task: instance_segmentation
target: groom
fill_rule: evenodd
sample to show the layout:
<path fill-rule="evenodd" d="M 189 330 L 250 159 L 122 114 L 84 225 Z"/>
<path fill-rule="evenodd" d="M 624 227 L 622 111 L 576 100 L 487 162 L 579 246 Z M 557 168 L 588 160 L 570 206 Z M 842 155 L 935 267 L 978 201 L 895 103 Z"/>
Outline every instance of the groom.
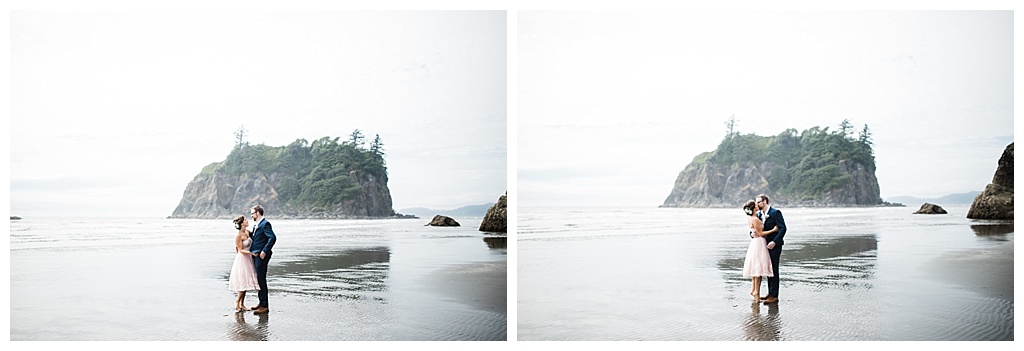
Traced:
<path fill-rule="evenodd" d="M 763 230 L 768 234 L 764 237 L 768 241 L 767 245 L 774 275 L 768 278 L 768 295 L 761 297 L 765 304 L 778 303 L 780 277 L 779 276 L 779 268 L 784 236 L 787 230 L 785 222 L 781 211 L 770 206 L 768 195 L 760 194 L 755 199 L 756 205 L 759 209 L 758 216 L 763 222 Z"/>
<path fill-rule="evenodd" d="M 263 314 L 269 312 L 267 277 L 268 264 L 272 255 L 272 248 L 276 241 L 276 237 L 272 229 L 270 222 L 265 219 L 263 206 L 258 205 L 251 208 L 251 216 L 255 225 L 252 236 L 252 243 L 250 247 L 257 276 L 258 285 L 260 289 L 258 293 L 259 299 L 259 306 L 253 307 L 255 314 Z"/>

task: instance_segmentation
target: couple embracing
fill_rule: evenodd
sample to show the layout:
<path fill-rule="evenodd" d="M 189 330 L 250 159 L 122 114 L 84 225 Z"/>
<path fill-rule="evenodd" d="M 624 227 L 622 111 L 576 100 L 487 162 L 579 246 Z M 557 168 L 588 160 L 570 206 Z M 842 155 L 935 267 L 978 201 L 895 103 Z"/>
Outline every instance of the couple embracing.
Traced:
<path fill-rule="evenodd" d="M 743 207 L 750 229 L 751 240 L 744 263 L 743 276 L 752 278 L 752 289 L 750 293 L 755 302 L 762 301 L 766 304 L 777 303 L 779 299 L 779 267 L 783 243 L 783 238 L 787 230 L 785 222 L 781 211 L 771 206 L 767 195 L 760 194 L 753 200 L 748 200 Z M 762 277 L 768 277 L 768 294 L 761 297 L 760 292 Z"/>
<path fill-rule="evenodd" d="M 250 310 L 244 304 L 244 298 L 247 291 L 252 290 L 258 290 L 259 305 L 251 308 L 255 314 L 264 314 L 269 312 L 267 277 L 267 268 L 272 255 L 272 248 L 276 242 L 276 236 L 269 221 L 265 220 L 263 207 L 258 205 L 250 209 L 250 215 L 255 223 L 253 230 L 248 230 L 249 223 L 245 216 L 239 216 L 233 220 L 235 228 L 239 230 L 235 237 L 235 246 L 236 254 L 229 278 L 229 290 L 239 292 L 235 302 L 235 312 Z"/>

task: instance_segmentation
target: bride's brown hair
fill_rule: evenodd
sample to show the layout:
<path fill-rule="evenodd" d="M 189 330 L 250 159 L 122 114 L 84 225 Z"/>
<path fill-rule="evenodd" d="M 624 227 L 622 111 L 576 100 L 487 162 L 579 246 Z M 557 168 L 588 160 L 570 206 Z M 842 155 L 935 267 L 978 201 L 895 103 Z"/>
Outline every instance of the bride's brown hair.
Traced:
<path fill-rule="evenodd" d="M 240 215 L 233 220 L 234 225 L 235 223 L 235 228 L 240 230 L 241 228 L 241 223 L 244 221 L 245 217 L 246 216 Z"/>
<path fill-rule="evenodd" d="M 749 216 L 749 215 L 753 215 L 755 206 L 755 201 L 753 200 L 748 200 L 742 207 L 745 213 Z"/>

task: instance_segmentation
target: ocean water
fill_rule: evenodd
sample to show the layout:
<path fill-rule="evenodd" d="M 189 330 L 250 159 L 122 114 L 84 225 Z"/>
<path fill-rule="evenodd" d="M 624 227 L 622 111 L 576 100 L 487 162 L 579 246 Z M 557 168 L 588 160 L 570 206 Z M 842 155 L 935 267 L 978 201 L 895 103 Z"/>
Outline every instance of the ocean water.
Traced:
<path fill-rule="evenodd" d="M 741 209 L 616 208 L 560 208 L 519 207 L 517 221 L 517 340 L 882 340 L 1014 340 L 1013 221 L 976 221 L 965 218 L 968 207 L 947 207 L 948 215 L 914 215 L 915 208 L 781 208 L 788 226 L 781 262 L 780 303 L 767 305 L 751 301 L 751 280 L 740 275 L 749 239 Z"/>
<path fill-rule="evenodd" d="M 478 231 L 479 219 L 459 219 L 463 227 L 426 227 L 427 219 L 375 220 L 277 220 L 270 218 L 278 238 L 268 272 L 270 312 L 267 316 L 233 312 L 235 293 L 227 289 L 227 281 L 234 254 L 234 229 L 230 220 L 199 220 L 132 218 L 30 218 L 10 222 L 10 340 L 188 340 L 209 341 L 232 340 L 507 340 L 507 242 L 503 235 Z M 259 303 L 255 291 L 246 296 L 247 307 Z"/>

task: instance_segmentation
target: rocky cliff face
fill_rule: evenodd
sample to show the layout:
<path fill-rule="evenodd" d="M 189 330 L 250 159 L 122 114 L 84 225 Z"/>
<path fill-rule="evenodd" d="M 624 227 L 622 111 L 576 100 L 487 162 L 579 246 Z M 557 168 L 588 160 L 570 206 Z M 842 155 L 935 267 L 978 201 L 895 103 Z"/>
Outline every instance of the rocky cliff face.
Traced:
<path fill-rule="evenodd" d="M 981 194 L 976 197 L 967 215 L 967 218 L 976 219 L 1013 219 L 1013 188 L 1014 184 L 1013 179 L 1014 145 L 1012 142 L 1005 148 L 1003 153 L 998 162 L 998 166 L 992 181 Z"/>
<path fill-rule="evenodd" d="M 250 208 L 258 204 L 264 206 L 267 217 L 278 218 L 378 218 L 394 216 L 391 197 L 386 182 L 375 177 L 353 172 L 349 175 L 350 179 L 362 187 L 362 191 L 353 199 L 343 201 L 328 208 L 313 208 L 281 202 L 277 189 L 286 177 L 282 174 L 247 173 L 237 176 L 226 175 L 220 172 L 198 174 L 188 185 L 179 204 L 169 218 L 229 218 L 247 214 Z"/>
<path fill-rule="evenodd" d="M 776 190 L 771 188 L 767 179 L 774 169 L 780 168 L 778 164 L 771 162 L 741 162 L 723 165 L 708 161 L 701 163 L 692 163 L 679 173 L 671 192 L 661 207 L 738 207 L 759 194 L 767 194 L 773 203 L 782 206 L 820 207 L 825 206 L 873 206 L 882 204 L 878 183 L 873 169 L 860 164 L 851 164 L 845 161 L 839 161 L 839 169 L 850 176 L 851 180 L 845 185 L 821 194 L 814 198 L 802 198 Z"/>

